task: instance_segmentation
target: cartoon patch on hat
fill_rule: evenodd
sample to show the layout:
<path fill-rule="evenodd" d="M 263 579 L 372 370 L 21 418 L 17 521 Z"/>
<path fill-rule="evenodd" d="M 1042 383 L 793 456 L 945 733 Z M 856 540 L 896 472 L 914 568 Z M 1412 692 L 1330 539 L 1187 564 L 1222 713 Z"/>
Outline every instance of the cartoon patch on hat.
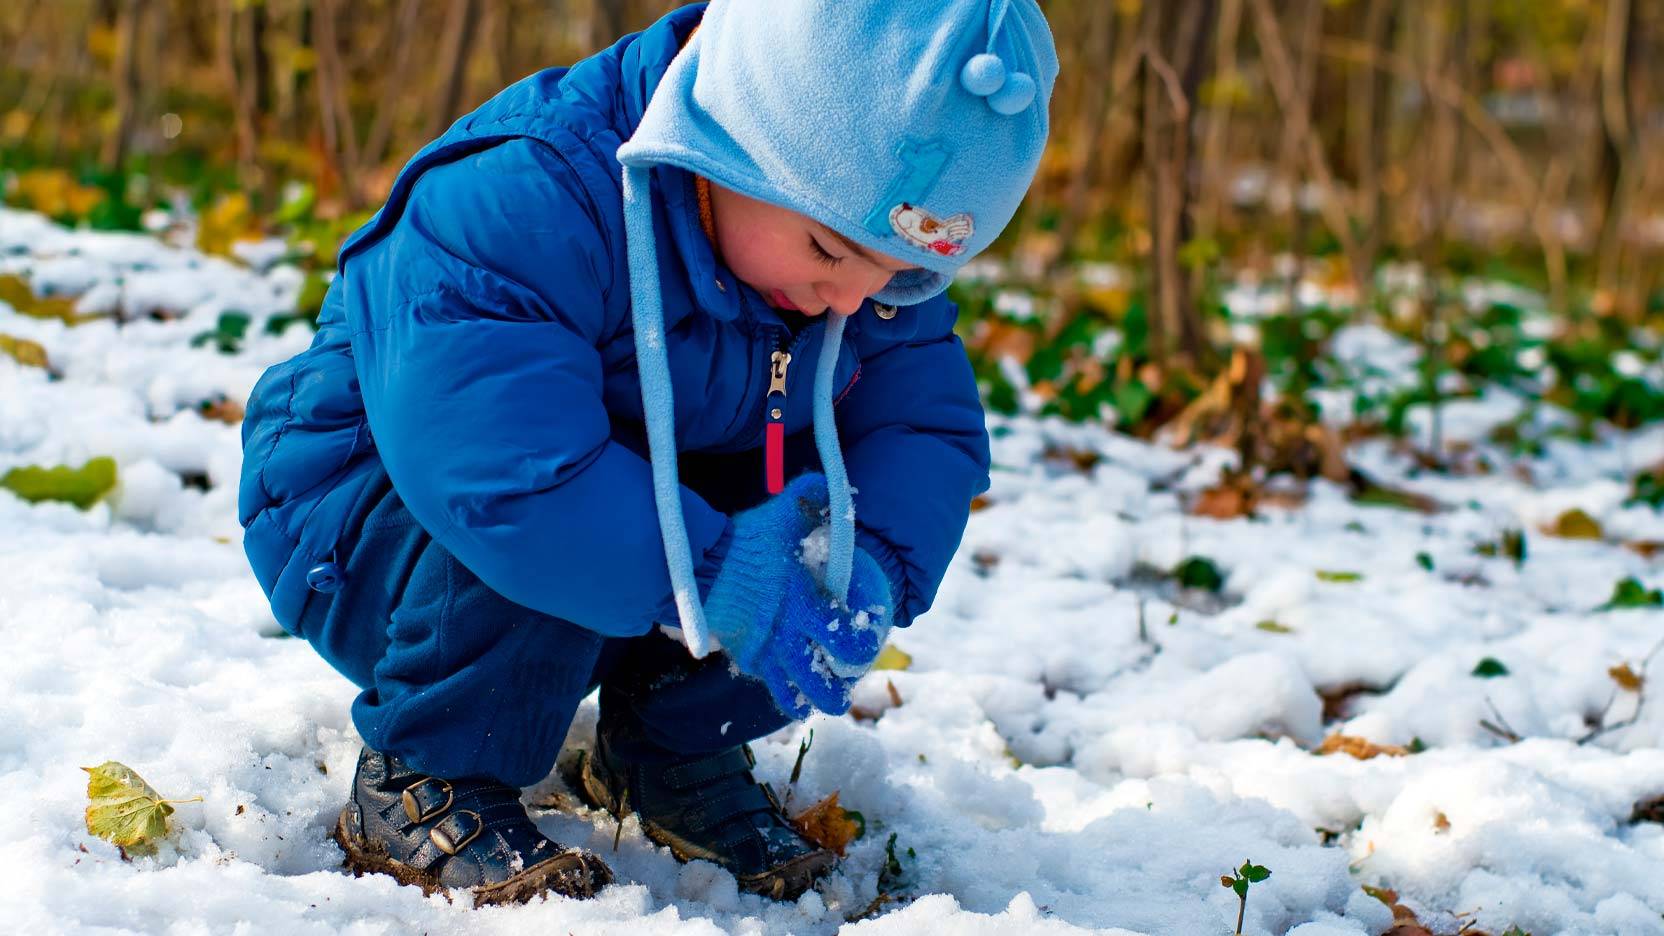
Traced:
<path fill-rule="evenodd" d="M 956 256 L 964 251 L 966 243 L 973 235 L 974 227 L 971 215 L 963 212 L 939 219 L 925 209 L 903 201 L 890 211 L 889 220 L 892 228 L 913 244 L 942 256 Z"/>

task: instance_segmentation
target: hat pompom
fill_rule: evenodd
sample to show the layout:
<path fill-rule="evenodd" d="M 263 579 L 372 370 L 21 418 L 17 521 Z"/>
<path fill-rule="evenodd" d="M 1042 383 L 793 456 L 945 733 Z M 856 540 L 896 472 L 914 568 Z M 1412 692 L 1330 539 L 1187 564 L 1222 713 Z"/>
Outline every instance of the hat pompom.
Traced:
<path fill-rule="evenodd" d="M 988 96 L 989 106 L 998 113 L 1008 116 L 1023 112 L 1034 100 L 1037 93 L 1037 84 L 1031 76 L 1020 72 L 1009 74 L 1000 88 Z"/>
<path fill-rule="evenodd" d="M 1006 82 L 1006 68 L 1002 59 L 997 55 L 990 53 L 980 53 L 968 60 L 961 70 L 960 79 L 966 90 L 975 95 L 986 97 L 1000 90 Z"/>

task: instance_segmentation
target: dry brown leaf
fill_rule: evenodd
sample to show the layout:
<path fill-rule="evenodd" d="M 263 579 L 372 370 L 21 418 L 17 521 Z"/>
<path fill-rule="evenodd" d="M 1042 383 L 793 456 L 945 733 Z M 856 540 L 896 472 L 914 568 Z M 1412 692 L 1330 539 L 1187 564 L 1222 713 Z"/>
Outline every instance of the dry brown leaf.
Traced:
<path fill-rule="evenodd" d="M 888 709 L 902 706 L 903 700 L 891 679 L 886 681 L 889 704 L 876 707 L 870 707 L 855 705 L 850 708 L 848 713 L 854 720 L 877 721 Z"/>
<path fill-rule="evenodd" d="M 1378 745 L 1363 738 L 1336 733 L 1327 737 L 1316 751 L 1317 755 L 1327 755 L 1335 753 L 1344 753 L 1361 760 L 1367 760 L 1377 756 L 1406 756 L 1409 752 L 1405 747 L 1394 745 Z"/>
<path fill-rule="evenodd" d="M 838 803 L 839 794 L 835 792 L 795 817 L 792 822 L 803 836 L 821 847 L 833 850 L 841 857 L 845 854 L 846 848 L 861 832 L 860 824 L 849 818 L 848 814 Z"/>
<path fill-rule="evenodd" d="M 1387 936 L 1434 936 L 1431 932 L 1422 926 L 1414 911 L 1399 902 L 1397 891 L 1387 888 L 1378 888 L 1364 885 L 1363 891 L 1385 904 L 1393 913 L 1394 927 L 1387 931 Z"/>
<path fill-rule="evenodd" d="M 1610 668 L 1607 673 L 1621 688 L 1633 692 L 1639 692 L 1643 688 L 1644 678 L 1633 671 L 1627 662 Z"/>
<path fill-rule="evenodd" d="M 1652 559 L 1664 550 L 1664 541 L 1650 540 L 1639 540 L 1637 541 L 1628 541 L 1623 544 L 1628 549 L 1644 558 Z"/>
<path fill-rule="evenodd" d="M 1437 832 L 1447 832 L 1451 829 L 1451 824 L 1447 816 L 1442 811 L 1436 813 L 1434 820 L 1434 827 Z"/>
<path fill-rule="evenodd" d="M 244 407 L 234 400 L 224 398 L 217 400 L 205 402 L 199 406 L 198 411 L 202 418 L 234 425 L 241 423 L 245 414 Z"/>
<path fill-rule="evenodd" d="M 985 495 L 978 495 L 972 499 L 970 506 L 970 511 L 974 513 L 983 510 L 992 505 L 993 501 Z"/>
<path fill-rule="evenodd" d="M 1234 519 L 1252 514 L 1257 496 L 1250 483 L 1238 483 L 1226 481 L 1202 491 L 1192 505 L 1190 512 L 1194 515 L 1223 520 Z"/>

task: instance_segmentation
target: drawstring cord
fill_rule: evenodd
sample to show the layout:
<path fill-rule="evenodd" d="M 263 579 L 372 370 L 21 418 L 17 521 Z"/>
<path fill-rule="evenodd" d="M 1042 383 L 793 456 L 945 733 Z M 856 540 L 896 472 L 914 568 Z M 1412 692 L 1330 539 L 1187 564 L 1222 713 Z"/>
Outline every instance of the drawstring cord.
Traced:
<path fill-rule="evenodd" d="M 674 401 L 669 369 L 651 204 L 649 168 L 632 166 L 623 170 L 623 195 L 635 343 L 656 505 L 667 564 L 684 640 L 692 656 L 702 658 L 713 649 L 696 582 L 693 559 L 682 508 L 674 423 Z M 840 601 L 846 601 L 853 563 L 855 517 L 851 490 L 838 439 L 833 409 L 832 386 L 847 318 L 829 312 L 813 387 L 814 437 L 828 485 L 830 546 L 823 587 Z"/>

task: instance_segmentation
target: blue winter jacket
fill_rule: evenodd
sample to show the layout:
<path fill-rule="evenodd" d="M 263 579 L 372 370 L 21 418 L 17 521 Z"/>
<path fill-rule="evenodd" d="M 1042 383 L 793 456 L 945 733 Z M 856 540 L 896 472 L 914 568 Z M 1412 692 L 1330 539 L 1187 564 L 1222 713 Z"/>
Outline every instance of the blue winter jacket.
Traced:
<path fill-rule="evenodd" d="M 346 242 L 310 349 L 266 371 L 251 395 L 244 424 L 240 509 L 247 555 L 281 625 L 296 634 L 309 596 L 308 572 L 344 548 L 349 516 L 382 469 L 421 526 L 493 590 L 525 606 L 611 636 L 637 635 L 675 616 L 653 497 L 634 353 L 617 147 L 632 133 L 657 82 L 703 11 L 694 5 L 572 66 L 544 70 L 510 86 L 419 152 L 399 175 L 381 212 Z M 928 608 L 963 531 L 972 498 L 987 488 L 989 456 L 984 417 L 964 350 L 952 331 L 956 308 L 941 298 L 898 310 L 866 304 L 848 323 L 836 378 L 838 426 L 856 499 L 859 542 L 891 578 L 901 625 Z M 687 526 L 702 580 L 707 583 L 725 547 L 729 513 L 763 498 L 762 446 L 771 354 L 787 347 L 797 363 L 787 374 L 788 461 L 799 471 L 812 466 L 811 382 L 824 325 L 816 322 L 793 332 L 764 300 L 718 262 L 699 222 L 694 180 L 686 171 L 663 166 L 654 172 L 653 197 Z"/>

